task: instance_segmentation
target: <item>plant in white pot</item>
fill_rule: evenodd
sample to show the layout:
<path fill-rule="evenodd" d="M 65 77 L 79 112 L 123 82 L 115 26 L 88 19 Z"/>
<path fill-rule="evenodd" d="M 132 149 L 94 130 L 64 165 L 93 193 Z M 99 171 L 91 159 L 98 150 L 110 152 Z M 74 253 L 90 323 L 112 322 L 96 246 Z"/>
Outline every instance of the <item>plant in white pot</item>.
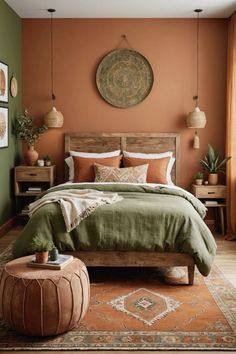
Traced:
<path fill-rule="evenodd" d="M 208 145 L 208 152 L 200 162 L 204 169 L 208 171 L 209 173 L 208 180 L 209 184 L 214 185 L 218 184 L 218 175 L 221 171 L 221 173 L 225 173 L 225 170 L 226 164 L 231 157 L 232 156 L 227 157 L 220 161 L 220 157 L 221 153 L 220 152 L 216 153 L 213 148 L 209 143 Z"/>
<path fill-rule="evenodd" d="M 203 172 L 199 171 L 195 174 L 195 184 L 198 185 L 202 185 L 203 183 L 204 176 Z"/>

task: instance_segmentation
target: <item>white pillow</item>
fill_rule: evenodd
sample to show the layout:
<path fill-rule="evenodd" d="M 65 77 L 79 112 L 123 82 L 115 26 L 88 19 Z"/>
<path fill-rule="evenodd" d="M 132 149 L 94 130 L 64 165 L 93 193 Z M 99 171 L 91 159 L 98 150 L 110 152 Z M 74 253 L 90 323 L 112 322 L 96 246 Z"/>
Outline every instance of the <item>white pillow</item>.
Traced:
<path fill-rule="evenodd" d="M 123 151 L 124 158 L 125 157 L 139 158 L 154 159 L 163 158 L 167 157 L 171 157 L 173 156 L 173 152 L 169 151 L 162 153 L 137 153 L 133 152 Z"/>
<path fill-rule="evenodd" d="M 73 156 L 85 157 L 90 158 L 103 158 L 110 157 L 119 156 L 121 152 L 120 150 L 116 150 L 114 151 L 102 153 L 94 153 L 84 152 L 74 151 L 70 151 L 70 156 L 65 159 L 65 161 L 69 168 L 69 181 L 73 181 L 74 179 L 74 163 L 72 155 Z"/>
<path fill-rule="evenodd" d="M 173 152 L 169 151 L 161 153 L 137 153 L 133 152 L 123 151 L 124 158 L 125 157 L 139 158 L 150 159 L 158 159 L 167 157 L 171 157 L 169 162 L 167 167 L 166 176 L 167 184 L 174 185 L 174 184 L 171 179 L 171 173 L 173 166 L 175 162 L 175 158 L 172 157 L 173 156 Z"/>
<path fill-rule="evenodd" d="M 167 184 L 174 185 L 174 184 L 171 179 L 171 172 L 175 162 L 175 158 L 171 157 L 169 162 L 167 168 L 166 174 Z"/>
<path fill-rule="evenodd" d="M 121 152 L 121 150 L 115 150 L 115 151 L 100 153 L 94 153 L 84 152 L 74 151 L 70 151 L 70 156 L 76 156 L 90 158 L 103 158 L 110 157 L 119 156 Z"/>

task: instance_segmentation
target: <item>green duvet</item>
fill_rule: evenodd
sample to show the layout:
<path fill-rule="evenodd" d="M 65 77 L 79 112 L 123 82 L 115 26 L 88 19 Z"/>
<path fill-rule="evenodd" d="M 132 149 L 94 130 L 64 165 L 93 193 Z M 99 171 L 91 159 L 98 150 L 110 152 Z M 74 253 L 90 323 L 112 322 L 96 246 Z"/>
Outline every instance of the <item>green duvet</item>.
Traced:
<path fill-rule="evenodd" d="M 114 204 L 104 205 L 98 208 L 69 233 L 66 230 L 59 203 L 52 203 L 39 208 L 33 215 L 14 244 L 13 249 L 14 257 L 20 257 L 29 254 L 29 244 L 36 235 L 42 235 L 46 238 L 52 240 L 60 251 L 91 250 L 102 250 L 176 252 L 187 253 L 192 255 L 201 274 L 208 275 L 216 252 L 216 246 L 213 236 L 203 220 L 206 210 L 204 205 L 192 195 L 181 189 L 164 187 L 153 187 L 146 185 L 114 184 L 73 184 L 66 184 L 52 188 L 45 193 L 56 190 L 73 188 L 86 189 L 92 189 L 115 192 L 122 196 L 122 200 Z"/>

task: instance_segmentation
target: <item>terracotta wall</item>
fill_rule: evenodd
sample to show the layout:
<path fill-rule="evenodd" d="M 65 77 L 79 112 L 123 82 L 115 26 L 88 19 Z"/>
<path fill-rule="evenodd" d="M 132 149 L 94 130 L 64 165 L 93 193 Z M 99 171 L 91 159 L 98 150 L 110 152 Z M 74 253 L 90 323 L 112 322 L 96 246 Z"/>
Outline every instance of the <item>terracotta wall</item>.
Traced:
<path fill-rule="evenodd" d="M 226 56 L 227 46 L 227 20 L 219 19 L 209 19 L 201 20 L 200 29 L 200 55 L 199 62 L 200 70 L 199 85 L 200 107 L 207 115 L 207 126 L 199 132 L 201 143 L 200 150 L 191 149 L 191 140 L 194 135 L 194 131 L 185 127 L 185 116 L 194 106 L 193 96 L 196 92 L 196 20 L 192 19 L 54 19 L 55 69 L 55 93 L 57 97 L 57 107 L 63 112 L 65 123 L 63 129 L 51 129 L 44 134 L 36 146 L 41 155 L 47 153 L 52 155 L 57 165 L 58 180 L 62 182 L 63 170 L 64 132 L 102 131 L 111 132 L 179 132 L 181 136 L 181 186 L 188 188 L 193 180 L 193 175 L 199 168 L 199 159 L 206 151 L 208 142 L 224 151 L 225 137 Z M 150 94 L 142 103 L 127 109 L 119 109 L 108 104 L 100 97 L 95 84 L 96 67 L 105 54 L 119 46 L 122 34 L 126 34 L 131 47 L 144 55 L 151 63 L 154 73 L 154 85 Z M 27 107 L 33 116 L 40 117 L 51 108 L 50 94 L 51 90 L 50 77 L 50 20 L 23 19 L 23 107 Z M 123 47 L 128 47 L 124 41 Z"/>

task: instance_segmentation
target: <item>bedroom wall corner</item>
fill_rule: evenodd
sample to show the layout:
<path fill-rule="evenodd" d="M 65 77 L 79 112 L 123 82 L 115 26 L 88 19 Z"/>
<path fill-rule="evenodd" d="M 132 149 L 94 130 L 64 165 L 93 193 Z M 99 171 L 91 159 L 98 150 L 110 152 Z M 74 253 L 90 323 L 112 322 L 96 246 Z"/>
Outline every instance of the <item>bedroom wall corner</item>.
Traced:
<path fill-rule="evenodd" d="M 0 0 L 0 60 L 8 65 L 9 75 L 9 82 L 12 75 L 14 72 L 18 82 L 18 94 L 16 98 L 12 98 L 9 91 L 9 96 L 8 103 L 4 103 L 0 102 L 0 106 L 8 108 L 9 120 L 9 140 L 8 147 L 4 148 L 0 148 L 0 162 L 1 166 L 0 173 L 0 226 L 8 223 L 14 215 L 15 211 L 15 204 L 13 186 L 13 169 L 19 157 L 20 150 L 19 145 L 14 136 L 13 131 L 13 125 L 15 117 L 21 113 L 21 18 L 8 6 L 4 0 Z"/>

